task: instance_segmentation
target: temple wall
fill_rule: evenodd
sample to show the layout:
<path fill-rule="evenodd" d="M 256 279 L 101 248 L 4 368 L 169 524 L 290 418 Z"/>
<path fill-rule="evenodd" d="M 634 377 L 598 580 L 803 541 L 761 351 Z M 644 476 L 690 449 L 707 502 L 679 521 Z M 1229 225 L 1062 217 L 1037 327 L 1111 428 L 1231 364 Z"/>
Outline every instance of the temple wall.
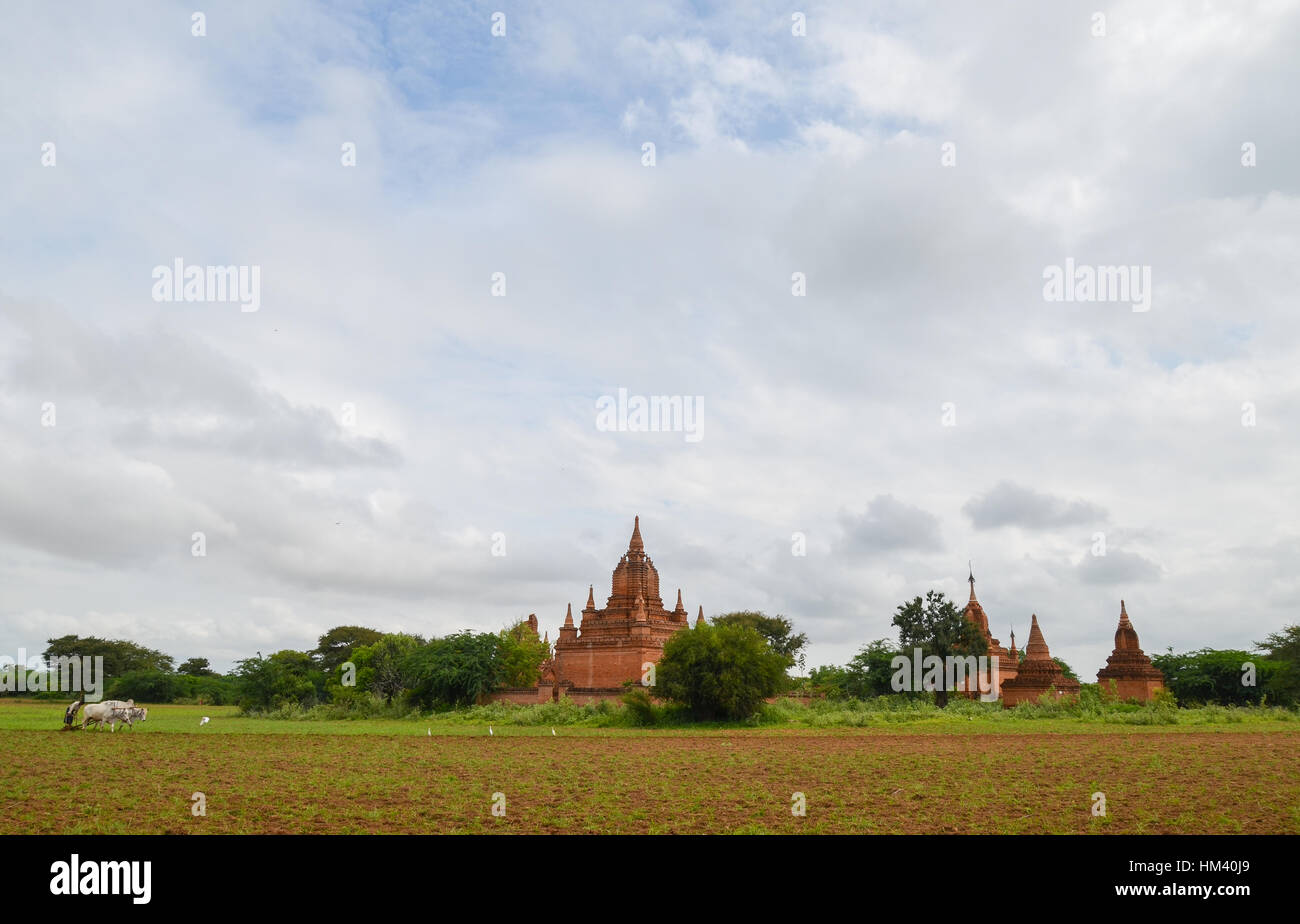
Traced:
<path fill-rule="evenodd" d="M 657 645 L 647 645 L 637 642 L 619 641 L 585 645 L 580 640 L 575 647 L 556 648 L 560 679 L 572 683 L 574 687 L 586 689 L 620 688 L 624 681 L 640 682 L 644 663 L 657 663 L 662 655 L 662 648 Z"/>
<path fill-rule="evenodd" d="M 1164 685 L 1161 680 L 1151 679 L 1115 679 L 1114 683 L 1115 687 L 1115 698 L 1121 701 L 1134 700 L 1141 702 L 1147 702 L 1154 698 L 1157 691 L 1163 689 Z M 1111 695 L 1111 680 L 1099 678 L 1099 687 L 1104 697 Z"/>
<path fill-rule="evenodd" d="M 550 685 L 547 684 L 544 691 L 541 687 L 499 689 L 481 698 L 480 704 L 500 702 L 506 702 L 523 705 L 529 705 L 550 700 Z"/>
<path fill-rule="evenodd" d="M 1040 697 L 1050 689 L 1046 687 L 1036 686 L 1010 687 L 1003 683 L 1002 690 L 1002 700 L 1003 706 L 1009 708 L 1023 702 L 1037 703 Z M 1078 696 L 1078 690 L 1065 691 L 1057 689 L 1054 696 L 1058 700 L 1068 696 Z"/>

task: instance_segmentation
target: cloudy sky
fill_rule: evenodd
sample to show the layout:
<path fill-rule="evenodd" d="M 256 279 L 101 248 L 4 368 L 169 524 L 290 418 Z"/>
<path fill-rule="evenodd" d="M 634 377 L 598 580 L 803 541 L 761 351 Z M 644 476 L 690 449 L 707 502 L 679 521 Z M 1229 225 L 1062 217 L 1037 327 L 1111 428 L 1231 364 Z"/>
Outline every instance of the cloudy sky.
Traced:
<path fill-rule="evenodd" d="M 802 4 L 803 36 L 788 4 L 220 3 L 196 25 L 191 4 L 88 4 L 72 9 L 33 0 L 7 6 L 0 56 L 0 653 L 69 633 L 125 637 L 224 668 L 255 651 L 313 647 L 320 632 L 343 622 L 428 634 L 495 628 L 534 611 L 553 637 L 568 604 L 604 598 L 636 513 L 671 607 L 678 586 L 691 613 L 751 609 L 788 615 L 811 637 L 809 664 L 841 663 L 888 627 L 898 603 L 934 587 L 964 600 L 969 559 L 996 635 L 1023 639 L 1036 612 L 1052 649 L 1089 680 L 1109 653 L 1122 597 L 1147 650 L 1245 646 L 1295 619 L 1300 597 L 1300 349 L 1300 7 L 1295 3 L 1111 2 L 1068 3 Z M 623 387 L 632 395 L 701 396 L 701 435 L 598 429 L 596 402 Z M 1044 269 L 1073 264 L 1150 267 L 1150 311 L 1119 301 L 1045 300 Z M 154 267 L 257 266 L 261 302 L 155 300 Z"/>

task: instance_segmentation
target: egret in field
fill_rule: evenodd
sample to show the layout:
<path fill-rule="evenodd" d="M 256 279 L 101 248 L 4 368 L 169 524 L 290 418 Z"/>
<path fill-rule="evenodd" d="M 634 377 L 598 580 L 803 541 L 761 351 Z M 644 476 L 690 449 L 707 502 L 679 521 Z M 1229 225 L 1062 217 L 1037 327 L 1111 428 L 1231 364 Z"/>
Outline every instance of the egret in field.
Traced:
<path fill-rule="evenodd" d="M 553 736 L 556 736 L 556 733 L 554 728 L 552 727 L 551 731 Z"/>
<path fill-rule="evenodd" d="M 489 726 L 489 734 L 490 736 L 494 735 L 494 733 L 492 727 L 493 726 Z"/>
<path fill-rule="evenodd" d="M 430 726 L 427 730 L 427 736 L 431 736 L 431 728 Z"/>
<path fill-rule="evenodd" d="M 200 719 L 200 727 L 206 724 L 210 721 L 210 717 L 205 716 Z"/>

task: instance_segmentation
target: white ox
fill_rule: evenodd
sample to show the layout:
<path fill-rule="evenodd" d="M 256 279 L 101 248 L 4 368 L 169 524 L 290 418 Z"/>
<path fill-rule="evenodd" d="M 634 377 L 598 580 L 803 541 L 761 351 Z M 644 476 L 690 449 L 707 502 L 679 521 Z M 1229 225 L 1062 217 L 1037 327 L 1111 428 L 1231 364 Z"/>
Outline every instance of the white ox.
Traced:
<path fill-rule="evenodd" d="M 134 707 L 134 701 L 105 700 L 99 703 L 89 703 L 84 706 L 83 731 L 92 721 L 102 729 L 105 722 L 109 723 L 111 731 L 115 731 L 117 722 L 125 722 L 129 727 L 133 727 L 133 721 L 144 721 L 147 716 L 147 709 Z"/>

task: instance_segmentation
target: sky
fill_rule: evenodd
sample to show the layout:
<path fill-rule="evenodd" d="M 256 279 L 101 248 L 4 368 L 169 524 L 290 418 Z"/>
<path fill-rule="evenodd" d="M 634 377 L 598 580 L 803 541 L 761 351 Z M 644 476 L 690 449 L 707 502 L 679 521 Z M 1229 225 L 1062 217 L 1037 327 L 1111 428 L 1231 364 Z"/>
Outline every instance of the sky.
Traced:
<path fill-rule="evenodd" d="M 604 600 L 636 515 L 670 609 L 678 587 L 691 614 L 754 609 L 786 616 L 809 637 L 808 665 L 843 663 L 872 639 L 891 638 L 895 608 L 932 588 L 964 602 L 970 561 L 994 635 L 1024 643 L 1034 613 L 1053 652 L 1090 680 L 1110 652 L 1122 598 L 1147 651 L 1246 647 L 1295 620 L 1300 598 L 1300 316 L 1300 4 L 1147 2 L 1087 3 L 522 3 L 221 3 L 196 22 L 192 3 L 89 4 L 74 10 L 23 0 L 7 7 L 0 52 L 0 655 L 14 658 L 66 633 L 129 639 L 223 669 L 256 652 L 313 648 L 320 633 L 343 623 L 429 635 L 498 629 L 532 612 L 554 638 L 568 605 Z M 258 302 L 158 300 L 155 270 L 181 265 L 257 268 Z M 646 432 L 598 426 L 597 403 L 620 392 L 698 401 L 698 429 Z M 1132 300 L 1049 300 L 1044 273 L 1069 265 L 1149 272 L 1148 311 Z"/>

